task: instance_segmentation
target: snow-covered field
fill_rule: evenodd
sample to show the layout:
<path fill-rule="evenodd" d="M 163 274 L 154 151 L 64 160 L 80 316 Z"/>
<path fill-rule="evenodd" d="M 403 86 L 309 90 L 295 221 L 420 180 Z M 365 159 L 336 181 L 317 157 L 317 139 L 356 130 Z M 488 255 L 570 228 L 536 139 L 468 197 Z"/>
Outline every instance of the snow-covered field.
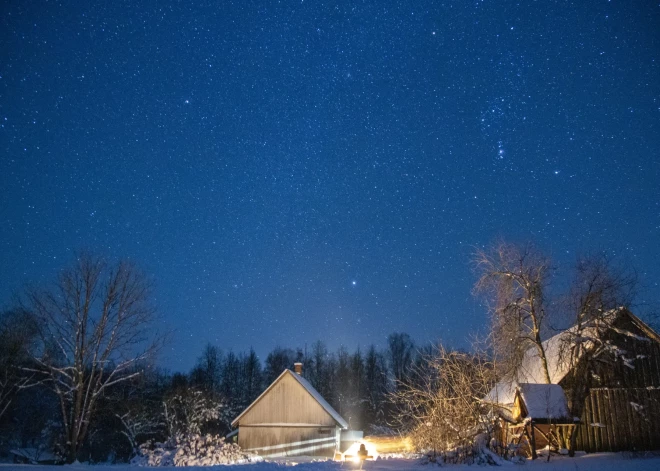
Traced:
<path fill-rule="evenodd" d="M 515 469 L 521 471 L 527 470 L 533 471 L 660 471 L 660 454 L 643 456 L 633 456 L 628 454 L 610 453 L 601 453 L 597 454 L 581 455 L 572 458 L 561 456 L 553 456 L 548 463 L 543 458 L 518 465 L 506 461 L 502 467 Z M 288 461 L 266 462 L 230 466 L 236 469 L 230 471 L 358 471 L 359 466 L 351 463 L 344 463 L 301 460 L 297 461 L 289 460 Z M 83 464 L 69 465 L 60 467 L 33 465 L 0 464 L 0 470 L 45 471 L 54 471 L 58 470 L 67 471 L 145 471 L 151 468 L 146 468 L 129 465 L 100 465 L 92 466 Z M 439 467 L 437 465 L 423 464 L 419 460 L 405 459 L 382 459 L 375 461 L 366 462 L 362 468 L 366 471 L 424 471 Z M 442 467 L 454 470 L 471 470 L 486 469 L 491 467 L 459 465 L 447 465 Z M 209 471 L 211 467 L 188 467 L 183 469 L 189 471 Z M 229 471 L 228 466 L 223 466 L 223 471 Z"/>

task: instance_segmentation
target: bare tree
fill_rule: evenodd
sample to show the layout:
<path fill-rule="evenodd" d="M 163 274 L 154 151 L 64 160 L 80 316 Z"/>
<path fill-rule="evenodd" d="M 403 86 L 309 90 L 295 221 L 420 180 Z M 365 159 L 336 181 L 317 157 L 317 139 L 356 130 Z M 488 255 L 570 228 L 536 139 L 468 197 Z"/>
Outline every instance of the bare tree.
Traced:
<path fill-rule="evenodd" d="M 150 286 L 145 277 L 131 263 L 124 261 L 109 265 L 103 258 L 81 253 L 72 266 L 62 271 L 52 287 L 45 289 L 27 289 L 24 306 L 38 318 L 40 344 L 33 354 L 33 366 L 28 369 L 39 376 L 41 382 L 51 388 L 58 398 L 62 424 L 66 438 L 66 460 L 73 462 L 81 445 L 85 439 L 99 398 L 109 387 L 141 374 L 133 367 L 153 355 L 159 342 L 149 339 L 154 310 L 149 302 Z"/>
<path fill-rule="evenodd" d="M 476 252 L 474 259 L 479 276 L 474 290 L 486 297 L 491 315 L 491 332 L 494 355 L 502 375 L 515 380 L 526 351 L 533 347 L 540 358 L 545 382 L 551 382 L 545 350 L 542 342 L 541 333 L 546 321 L 545 291 L 547 287 L 550 263 L 546 257 L 531 245 L 521 246 L 500 242 L 487 251 L 481 250 Z"/>
<path fill-rule="evenodd" d="M 132 454 L 131 457 L 136 455 L 139 451 L 138 447 L 140 444 L 139 440 L 161 433 L 164 427 L 164 419 L 163 414 L 157 413 L 145 407 L 140 404 L 136 404 L 134 408 L 121 414 L 116 412 L 115 417 L 121 422 L 122 426 L 121 434 L 126 438 L 130 445 Z"/>
<path fill-rule="evenodd" d="M 608 316 L 608 312 L 619 307 L 629 307 L 634 299 L 638 283 L 637 274 L 633 271 L 621 265 L 617 265 L 604 254 L 594 254 L 581 257 L 577 260 L 574 279 L 572 283 L 567 301 L 568 310 L 572 315 L 574 325 L 581 329 L 596 322 L 603 322 Z"/>
<path fill-rule="evenodd" d="M 386 359 L 384 354 L 377 351 L 374 345 L 370 345 L 365 358 L 365 369 L 364 374 L 365 388 L 367 399 L 365 410 L 366 420 L 367 423 L 381 425 L 387 413 L 387 397 L 389 388 Z"/>
<path fill-rule="evenodd" d="M 427 366 L 425 373 L 418 375 L 418 381 L 400 383 L 393 397 L 398 407 L 397 420 L 409 434 L 415 448 L 421 451 L 429 451 L 448 457 L 445 452 L 451 451 L 456 460 L 463 461 L 474 454 L 478 435 L 491 432 L 491 423 L 487 413 L 487 406 L 482 401 L 494 383 L 495 374 L 489 356 L 482 352 L 470 353 L 448 350 L 440 345 L 425 362 Z"/>
<path fill-rule="evenodd" d="M 33 317 L 26 311 L 19 309 L 0 313 L 0 419 L 11 405 L 16 394 L 19 390 L 29 384 L 32 375 L 23 371 L 22 366 L 26 366 L 30 346 L 36 336 L 37 330 Z"/>
<path fill-rule="evenodd" d="M 190 375 L 192 383 L 206 391 L 215 393 L 219 390 L 222 373 L 223 353 L 215 346 L 209 343 L 204 348 L 201 356 L 197 359 L 197 363 Z"/>
<path fill-rule="evenodd" d="M 391 370 L 396 383 L 402 382 L 408 373 L 408 369 L 412 366 L 414 358 L 414 345 L 413 341 L 409 335 L 405 333 L 393 333 L 388 336 L 388 358 Z"/>
<path fill-rule="evenodd" d="M 135 365 L 136 369 L 143 369 L 143 374 L 130 380 L 124 381 L 112 388 L 104 407 L 112 411 L 112 415 L 121 423 L 120 433 L 126 438 L 131 448 L 131 458 L 139 453 L 139 445 L 150 439 L 166 438 L 167 427 L 163 405 L 163 397 L 165 393 L 164 377 L 161 372 L 146 365 Z"/>
<path fill-rule="evenodd" d="M 202 433 L 204 427 L 210 423 L 221 419 L 221 413 L 224 406 L 223 402 L 213 398 L 211 394 L 200 390 L 193 389 L 177 390 L 163 401 L 165 420 L 169 437 L 174 437 L 178 435 L 196 434 L 198 435 Z"/>
<path fill-rule="evenodd" d="M 593 382 L 593 373 L 596 361 L 600 363 L 607 361 L 608 356 L 602 354 L 613 346 L 607 341 L 608 335 L 617 329 L 612 325 L 617 319 L 617 310 L 629 307 L 634 299 L 638 282 L 636 273 L 630 269 L 615 263 L 604 254 L 593 254 L 579 258 L 576 264 L 575 275 L 568 294 L 564 302 L 565 308 L 571 318 L 573 327 L 564 332 L 558 360 L 569 367 L 572 377 L 568 379 L 570 400 L 573 414 L 579 417 L 584 401 Z"/>

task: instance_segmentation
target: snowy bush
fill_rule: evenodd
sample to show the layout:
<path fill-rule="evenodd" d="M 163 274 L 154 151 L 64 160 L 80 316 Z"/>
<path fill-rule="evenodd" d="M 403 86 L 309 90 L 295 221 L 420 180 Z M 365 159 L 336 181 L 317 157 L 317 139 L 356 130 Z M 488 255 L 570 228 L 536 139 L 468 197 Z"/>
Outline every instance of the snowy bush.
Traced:
<path fill-rule="evenodd" d="M 475 464 L 483 466 L 487 465 L 498 466 L 502 464 L 504 460 L 487 448 L 481 447 L 475 443 L 470 445 L 460 446 L 446 450 L 428 452 L 422 459 L 422 464 L 436 464 L 440 465 L 449 464 L 465 464 L 470 465 Z"/>
<path fill-rule="evenodd" d="M 174 436 L 180 434 L 197 435 L 201 434 L 203 426 L 219 419 L 224 405 L 221 401 L 202 391 L 193 389 L 173 395 L 165 400 L 164 404 L 165 412 L 165 420 L 170 436 Z"/>
<path fill-rule="evenodd" d="M 238 445 L 224 442 L 224 438 L 218 435 L 211 435 L 187 434 L 171 438 L 163 443 L 154 443 L 150 441 L 140 446 L 139 454 L 131 463 L 143 466 L 208 466 L 226 464 L 235 464 L 260 461 L 260 457 L 242 451 Z"/>
<path fill-rule="evenodd" d="M 488 356 L 482 352 L 470 353 L 447 350 L 441 344 L 426 360 L 428 369 L 414 382 L 400 384 L 394 396 L 398 409 L 396 418 L 402 426 L 416 451 L 428 453 L 430 462 L 467 463 L 490 463 L 491 457 L 487 450 L 493 424 L 488 415 L 488 408 L 480 399 L 488 393 L 494 381 L 494 370 Z"/>

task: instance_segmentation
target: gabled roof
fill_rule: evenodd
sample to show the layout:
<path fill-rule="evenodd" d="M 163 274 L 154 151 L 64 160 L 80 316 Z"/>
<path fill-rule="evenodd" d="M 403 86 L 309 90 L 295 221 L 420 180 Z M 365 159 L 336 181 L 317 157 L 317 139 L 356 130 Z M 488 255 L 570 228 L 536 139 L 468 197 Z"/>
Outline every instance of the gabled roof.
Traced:
<path fill-rule="evenodd" d="M 594 341 L 599 335 L 599 330 L 597 326 L 585 326 L 579 334 L 576 325 L 544 341 L 543 345 L 548 365 L 548 370 L 552 384 L 559 384 L 569 372 L 572 366 L 571 362 L 567 358 L 563 358 L 561 354 L 567 343 L 572 345 L 579 341 L 588 350 L 594 347 Z M 503 404 L 512 404 L 517 385 L 526 383 L 537 384 L 544 384 L 545 380 L 540 358 L 536 349 L 532 347 L 525 353 L 518 374 L 517 381 L 503 380 L 498 383 L 484 399 L 488 402 Z M 660 343 L 660 336 L 639 318 L 624 307 L 607 312 L 605 316 L 608 324 L 613 322 L 622 315 L 627 315 L 634 325 L 642 331 L 648 338 L 642 340 L 651 340 Z M 631 332 L 611 326 L 608 327 L 622 335 L 638 337 Z"/>
<path fill-rule="evenodd" d="M 348 429 L 348 424 L 324 398 L 320 394 L 308 381 L 301 376 L 286 368 L 278 378 L 274 380 L 268 388 L 256 399 L 237 417 L 231 423 L 232 427 L 236 426 L 241 418 L 256 404 L 287 374 L 292 376 L 321 406 L 335 421 L 340 426 L 345 429 Z"/>
<path fill-rule="evenodd" d="M 527 413 L 522 417 L 529 417 L 535 419 L 557 419 L 569 417 L 566 395 L 560 385 L 552 384 L 514 383 L 500 383 L 486 396 L 485 401 L 496 404 L 500 415 L 508 420 L 515 421 L 519 420 L 514 412 L 517 396 L 522 403 Z"/>
<path fill-rule="evenodd" d="M 523 383 L 518 385 L 518 392 L 523 401 L 527 411 L 527 416 L 534 419 L 565 418 L 569 416 L 569 414 L 566 397 L 563 390 L 559 385 L 553 384 L 537 384 Z"/>
<path fill-rule="evenodd" d="M 591 325 L 583 328 L 579 336 L 576 325 L 559 333 L 543 342 L 551 383 L 557 384 L 569 373 L 571 366 L 571 362 L 561 356 L 561 352 L 567 343 L 574 344 L 579 341 L 589 350 L 594 344 L 593 340 L 599 336 L 598 327 Z M 535 348 L 529 348 L 525 354 L 517 377 L 518 383 L 545 383 L 541 361 Z M 635 326 L 641 330 L 649 339 L 660 343 L 660 336 L 635 315 L 625 308 L 621 308 L 607 312 L 606 316 L 608 324 L 613 323 L 615 319 L 623 315 L 627 315 Z M 637 337 L 633 333 L 610 326 L 609 328 L 623 335 Z"/>

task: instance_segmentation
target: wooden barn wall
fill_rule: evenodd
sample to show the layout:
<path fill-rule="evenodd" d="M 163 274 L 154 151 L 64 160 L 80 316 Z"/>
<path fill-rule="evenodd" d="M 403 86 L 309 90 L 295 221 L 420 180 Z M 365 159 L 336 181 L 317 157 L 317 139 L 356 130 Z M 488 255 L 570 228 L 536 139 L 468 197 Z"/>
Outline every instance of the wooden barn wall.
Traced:
<path fill-rule="evenodd" d="M 288 456 L 314 456 L 333 457 L 338 443 L 338 429 L 334 427 L 321 428 L 317 427 L 254 426 L 245 426 L 241 425 L 239 433 L 239 446 L 243 449 L 257 454 L 261 456 L 274 458 Z"/>
<path fill-rule="evenodd" d="M 617 347 L 616 356 L 613 352 L 609 354 L 610 360 L 597 363 L 596 374 L 600 379 L 598 387 L 615 388 L 627 388 L 660 387 L 660 344 L 647 337 L 646 333 L 633 323 L 628 316 L 623 316 L 616 322 L 614 327 L 620 331 L 609 331 L 604 340 Z M 626 335 L 620 332 L 630 332 L 634 335 Z M 627 362 L 621 361 L 625 356 Z"/>
<path fill-rule="evenodd" d="M 243 434 L 243 425 L 260 424 L 312 424 L 330 426 L 335 426 L 335 421 L 315 399 L 309 394 L 305 388 L 292 377 L 287 374 L 265 395 L 240 419 L 239 425 Z"/>
<path fill-rule="evenodd" d="M 612 389 L 592 389 L 586 403 L 576 437 L 576 450 L 583 450 L 588 452 L 638 450 L 660 450 L 660 389 L 634 388 L 627 389 L 621 388 Z"/>

